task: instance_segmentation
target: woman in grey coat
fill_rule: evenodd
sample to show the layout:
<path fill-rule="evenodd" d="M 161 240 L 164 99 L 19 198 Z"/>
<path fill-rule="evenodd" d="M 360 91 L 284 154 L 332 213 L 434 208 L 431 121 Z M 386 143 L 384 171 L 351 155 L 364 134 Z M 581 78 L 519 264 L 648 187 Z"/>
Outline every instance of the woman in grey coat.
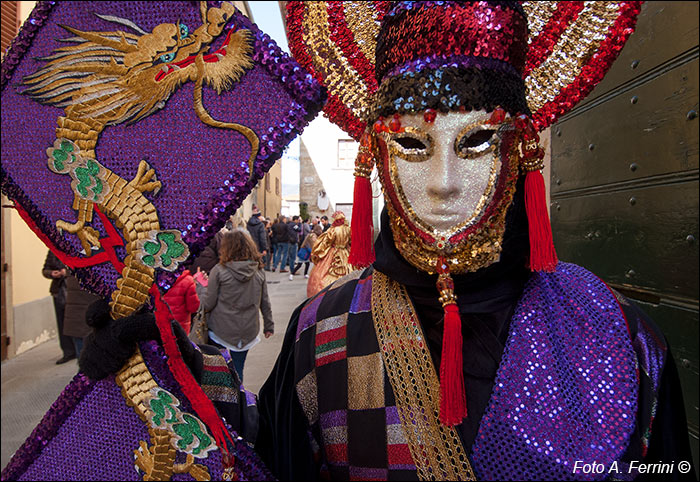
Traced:
<path fill-rule="evenodd" d="M 274 326 L 261 255 L 249 234 L 242 228 L 224 233 L 219 250 L 220 256 L 219 262 L 211 271 L 208 278 L 207 294 L 204 298 L 204 310 L 208 313 L 209 343 L 228 349 L 241 381 L 243 380 L 243 368 L 248 351 L 260 341 L 260 311 L 264 321 L 263 333 L 266 339 L 274 333 Z"/>

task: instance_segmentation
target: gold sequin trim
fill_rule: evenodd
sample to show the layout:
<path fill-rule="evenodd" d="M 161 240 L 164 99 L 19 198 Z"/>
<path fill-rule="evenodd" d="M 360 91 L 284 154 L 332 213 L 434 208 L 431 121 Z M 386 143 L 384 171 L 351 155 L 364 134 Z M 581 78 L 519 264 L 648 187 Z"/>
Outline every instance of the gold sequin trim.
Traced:
<path fill-rule="evenodd" d="M 442 425 L 439 420 L 440 384 L 414 309 L 404 287 L 376 270 L 373 275 L 372 296 L 372 315 L 385 367 L 395 395 L 399 416 L 418 475 L 421 480 L 476 480 L 475 476 L 455 428 Z"/>
<path fill-rule="evenodd" d="M 575 21 L 568 27 L 552 50 L 552 54 L 538 67 L 531 72 L 525 79 L 528 92 L 527 99 L 531 111 L 536 112 L 546 103 L 552 101 L 561 91 L 565 87 L 573 82 L 580 73 L 584 65 L 597 50 L 606 33 L 614 24 L 618 16 L 619 5 L 615 2 L 592 2 L 587 2 Z"/>
<path fill-rule="evenodd" d="M 305 4 L 306 17 L 303 23 L 304 29 L 304 43 L 308 46 L 308 50 L 316 54 L 311 56 L 315 70 L 325 79 L 324 83 L 328 91 L 338 96 L 339 100 L 357 117 L 363 119 L 367 116 L 369 102 L 368 89 L 360 75 L 347 61 L 337 46 L 331 41 L 326 2 L 309 2 Z"/>
<path fill-rule="evenodd" d="M 526 14 L 528 21 L 529 36 L 528 37 L 528 43 L 531 43 L 533 38 L 537 37 L 542 31 L 544 27 L 552 16 L 560 2 L 556 1 L 527 1 L 522 3 L 522 6 Z"/>
<path fill-rule="evenodd" d="M 375 66 L 375 54 L 376 42 L 379 34 L 380 24 L 377 18 L 377 12 L 372 2 L 361 1 L 363 2 L 352 1 L 343 3 L 345 18 L 350 29 L 353 33 L 355 41 L 369 62 Z"/>

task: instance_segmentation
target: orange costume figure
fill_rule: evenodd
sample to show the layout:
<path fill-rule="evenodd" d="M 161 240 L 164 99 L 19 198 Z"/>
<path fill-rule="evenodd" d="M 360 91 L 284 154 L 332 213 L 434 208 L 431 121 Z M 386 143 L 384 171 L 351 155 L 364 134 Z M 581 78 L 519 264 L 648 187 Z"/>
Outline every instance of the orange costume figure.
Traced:
<path fill-rule="evenodd" d="M 351 240 L 351 230 L 346 220 L 343 212 L 338 211 L 333 216 L 334 220 L 331 227 L 327 231 L 320 235 L 311 253 L 311 259 L 314 265 L 310 274 L 307 286 L 307 296 L 311 297 L 333 282 L 353 271 L 348 259 Z"/>

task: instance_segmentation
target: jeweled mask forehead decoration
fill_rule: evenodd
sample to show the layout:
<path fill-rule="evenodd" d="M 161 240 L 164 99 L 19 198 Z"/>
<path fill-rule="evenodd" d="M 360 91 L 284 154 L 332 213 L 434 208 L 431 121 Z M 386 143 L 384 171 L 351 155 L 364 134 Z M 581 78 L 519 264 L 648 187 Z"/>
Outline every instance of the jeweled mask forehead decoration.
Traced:
<path fill-rule="evenodd" d="M 493 111 L 498 105 L 513 115 L 529 112 L 525 96 L 525 85 L 522 75 L 525 64 L 528 38 L 527 19 L 521 5 L 516 2 L 397 2 L 383 19 L 377 40 L 375 72 L 379 84 L 375 100 L 374 122 L 378 116 L 422 112 L 429 109 L 445 112 L 461 109 Z"/>

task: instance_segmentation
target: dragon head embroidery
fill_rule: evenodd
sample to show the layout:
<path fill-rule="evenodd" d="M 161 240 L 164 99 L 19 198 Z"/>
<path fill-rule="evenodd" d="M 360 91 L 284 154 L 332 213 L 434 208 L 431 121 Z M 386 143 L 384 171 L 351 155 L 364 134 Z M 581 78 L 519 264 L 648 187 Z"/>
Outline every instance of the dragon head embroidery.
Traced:
<path fill-rule="evenodd" d="M 184 23 L 165 23 L 156 26 L 149 34 L 130 20 L 119 17 L 95 14 L 102 19 L 128 28 L 137 33 L 121 31 L 102 32 L 77 30 L 68 26 L 61 26 L 75 36 L 60 41 L 77 44 L 57 49 L 49 56 L 38 59 L 48 62 L 40 70 L 24 78 L 24 84 L 29 87 L 22 92 L 41 103 L 65 108 L 68 117 L 74 120 L 88 120 L 104 126 L 136 122 L 163 107 L 170 96 L 179 86 L 188 81 L 197 81 L 201 100 L 201 84 L 206 83 L 219 93 L 231 87 L 253 64 L 250 54 L 252 50 L 250 31 L 242 29 L 234 32 L 234 26 L 230 20 L 236 8 L 230 3 L 222 3 L 221 8 L 207 8 L 206 2 L 200 2 L 202 25 L 192 32 Z M 223 42 L 216 51 L 209 51 L 213 43 L 225 35 Z"/>

